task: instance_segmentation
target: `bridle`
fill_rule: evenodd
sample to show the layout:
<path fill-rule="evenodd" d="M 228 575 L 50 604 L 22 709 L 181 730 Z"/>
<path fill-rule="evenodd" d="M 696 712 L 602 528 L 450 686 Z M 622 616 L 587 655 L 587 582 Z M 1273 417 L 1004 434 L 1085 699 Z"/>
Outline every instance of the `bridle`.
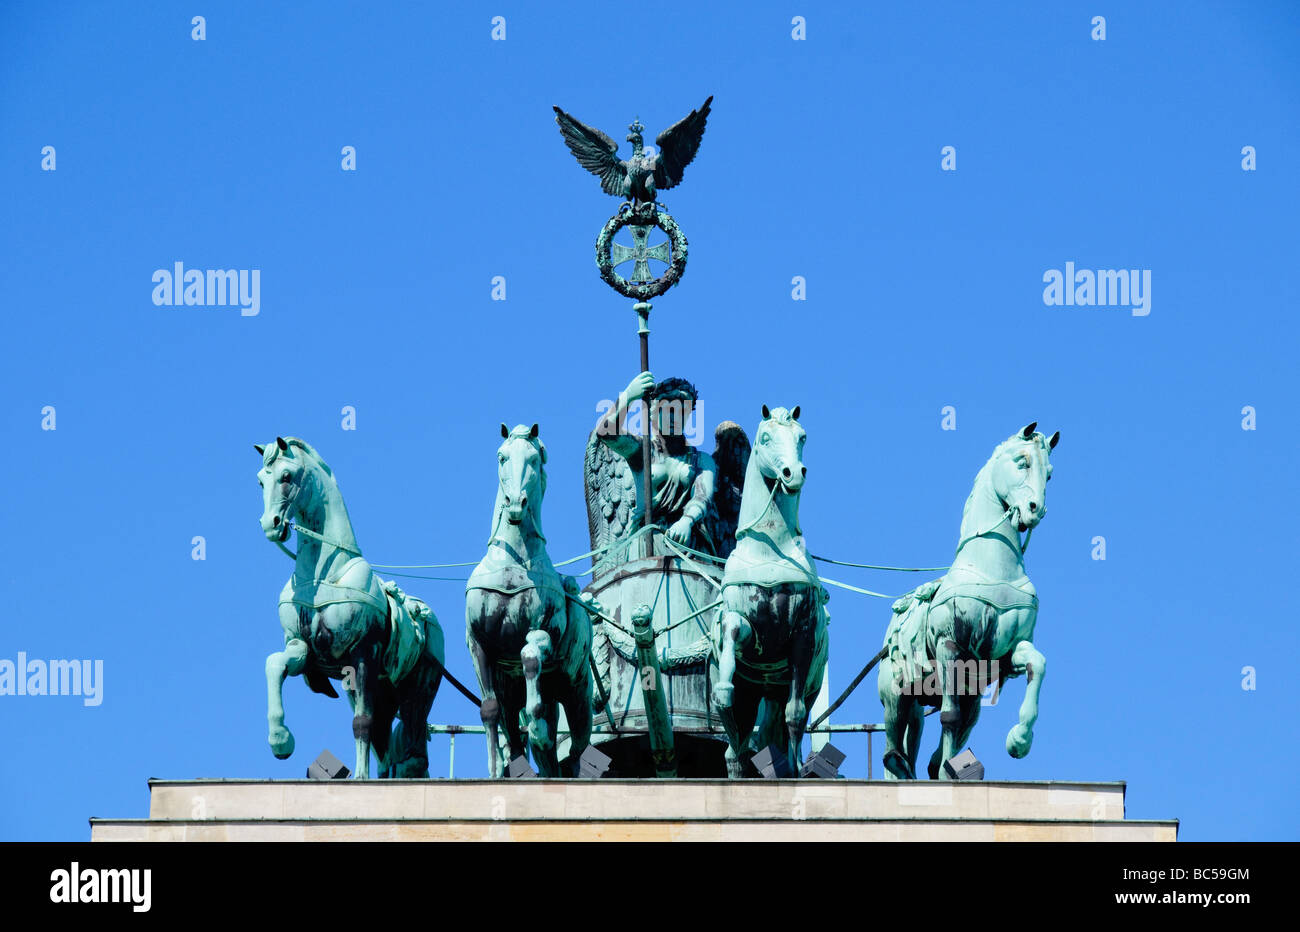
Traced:
<path fill-rule="evenodd" d="M 350 547 L 326 537 L 319 533 L 290 521 L 286 518 L 281 518 L 287 529 L 284 540 L 274 541 L 277 547 L 292 559 L 297 560 L 297 555 L 285 545 L 284 541 L 288 539 L 289 535 L 295 532 L 301 536 L 305 536 L 345 552 L 360 557 L 362 553 L 354 547 Z M 286 517 L 291 511 L 297 513 L 299 499 L 306 486 L 305 478 L 308 474 L 305 465 L 301 471 L 302 479 L 295 483 L 292 496 L 287 498 L 282 514 Z"/>
<path fill-rule="evenodd" d="M 500 526 L 500 522 L 504 508 L 496 513 L 491 534 L 488 542 L 489 546 L 494 542 L 498 541 L 497 531 Z M 513 439 L 524 439 L 537 451 L 539 458 L 539 470 L 541 461 L 541 448 L 529 438 L 521 437 L 507 438 L 507 442 Z M 498 481 L 499 491 L 504 499 L 506 494 L 504 479 L 499 468 L 498 473 Z M 534 531 L 542 543 L 546 543 L 546 538 L 534 520 Z"/>
<path fill-rule="evenodd" d="M 974 539 L 990 535 L 1005 522 L 1010 518 L 1012 507 L 1006 507 L 998 521 L 983 531 L 961 538 L 955 551 L 959 554 L 964 545 Z M 1033 532 L 1033 526 L 1026 531 L 1023 539 L 1019 538 L 1020 533 L 1016 532 L 1017 542 L 1021 545 L 1019 550 L 1021 557 L 1026 552 Z M 1028 485 L 1028 478 L 1023 478 L 1019 483 L 1008 490 L 1008 494 Z M 1002 535 L 995 535 L 1010 547 L 1012 543 Z M 1017 505 L 1016 510 L 1019 517 L 1019 509 Z"/>

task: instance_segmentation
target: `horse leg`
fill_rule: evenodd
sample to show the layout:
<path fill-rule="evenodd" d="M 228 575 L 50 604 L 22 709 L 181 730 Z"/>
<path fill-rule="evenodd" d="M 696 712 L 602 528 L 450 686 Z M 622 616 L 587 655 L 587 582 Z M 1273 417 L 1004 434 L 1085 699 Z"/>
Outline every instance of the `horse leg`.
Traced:
<path fill-rule="evenodd" d="M 293 735 L 285 725 L 282 691 L 284 680 L 288 676 L 301 674 L 305 668 L 308 648 L 306 642 L 298 638 L 293 638 L 287 642 L 284 650 L 267 656 L 266 671 L 268 690 L 269 743 L 276 758 L 285 759 L 292 755 L 295 745 Z"/>
<path fill-rule="evenodd" d="M 763 696 L 762 691 L 759 687 L 742 681 L 734 693 L 734 701 L 730 711 L 738 734 L 742 736 L 742 750 L 746 747 L 754 730 Z M 743 766 L 740 750 L 735 750 L 729 745 L 725 755 L 729 778 L 740 778 L 743 774 Z M 767 731 L 775 738 L 783 741 L 785 737 L 784 728 L 775 727 Z"/>
<path fill-rule="evenodd" d="M 931 779 L 950 779 L 946 771 L 942 769 L 942 762 L 950 759 L 966 747 L 970 737 L 978 720 L 981 696 L 977 693 L 973 695 L 963 695 L 958 699 L 957 722 L 954 728 L 953 752 L 944 757 L 942 745 L 935 751 L 930 761 L 928 771 Z"/>
<path fill-rule="evenodd" d="M 363 646 L 352 659 L 352 675 L 353 685 L 347 692 L 353 708 L 353 731 L 356 750 L 355 769 L 352 776 L 355 780 L 369 779 L 369 769 L 371 745 L 371 732 L 373 720 L 374 684 L 371 680 L 374 675 L 370 668 L 370 662 Z"/>
<path fill-rule="evenodd" d="M 775 712 L 779 700 L 778 696 L 760 695 L 755 716 L 755 728 L 750 731 L 751 736 L 746 743 L 747 750 L 757 752 L 768 746 L 776 746 L 784 750 L 787 743 L 787 736 L 784 722 Z"/>
<path fill-rule="evenodd" d="M 570 736 L 571 776 L 576 777 L 580 772 L 579 759 L 590 743 L 594 716 L 594 678 L 592 658 L 592 642 L 591 619 L 581 602 L 578 580 L 566 575 L 563 579 L 563 587 L 567 595 L 566 602 L 567 623 L 566 636 L 570 645 L 568 653 L 577 662 L 578 667 L 567 689 L 567 700 L 564 705 Z"/>
<path fill-rule="evenodd" d="M 497 696 L 492 666 L 482 646 L 471 634 L 466 639 L 482 694 L 480 709 L 480 717 L 485 729 L 488 757 L 488 775 L 492 780 L 502 777 L 504 768 L 499 753 L 498 729 L 501 719 L 501 706 Z"/>
<path fill-rule="evenodd" d="M 981 696 L 979 692 L 962 696 L 959 703 L 959 709 L 961 716 L 961 721 L 957 729 L 956 744 L 958 752 L 966 748 L 972 733 L 979 718 L 980 712 Z"/>
<path fill-rule="evenodd" d="M 426 681 L 399 701 L 400 724 L 394 731 L 394 764 L 392 776 L 399 778 L 429 778 L 428 741 L 428 719 L 434 696 Z"/>
<path fill-rule="evenodd" d="M 878 691 L 884 712 L 886 748 L 883 760 L 885 779 L 915 779 L 915 744 L 919 743 L 920 723 L 914 721 L 915 699 L 910 695 L 905 695 L 894 679 L 894 667 L 892 661 L 887 657 L 881 661 L 878 674 Z M 915 738 L 910 734 L 913 724 L 917 725 Z"/>
<path fill-rule="evenodd" d="M 378 773 L 380 778 L 390 778 L 395 776 L 393 756 L 402 739 L 400 722 L 394 725 L 394 717 L 397 709 L 395 693 L 392 686 L 376 682 L 374 693 L 371 739 L 375 757 L 378 763 Z M 394 734 L 395 726 L 398 733 Z"/>
<path fill-rule="evenodd" d="M 501 703 L 500 720 L 502 722 L 509 759 L 525 755 L 527 750 L 525 727 L 521 720 L 521 714 L 524 707 L 524 685 L 522 677 L 512 677 L 502 673 L 497 680 L 497 688 Z"/>
<path fill-rule="evenodd" d="M 958 644 L 946 635 L 940 634 L 937 640 L 935 651 L 935 666 L 942 697 L 940 714 L 942 735 L 940 745 L 930 763 L 929 771 L 931 779 L 948 779 L 942 764 L 957 754 L 956 737 L 961 718 L 957 693 L 957 672 Z"/>
<path fill-rule="evenodd" d="M 802 762 L 802 742 L 808 718 L 808 711 L 805 694 L 807 690 L 813 649 L 813 641 L 811 629 L 796 637 L 791 645 L 789 664 L 791 677 L 789 697 L 785 707 L 785 722 L 788 735 L 787 756 L 792 773 L 798 775 Z"/>
<path fill-rule="evenodd" d="M 433 703 L 443 678 L 443 665 L 440 657 L 432 656 L 421 661 L 426 672 L 422 673 L 417 689 L 408 695 L 404 705 L 399 703 L 399 714 L 404 724 L 409 723 L 408 737 L 405 742 L 403 755 L 400 760 L 401 770 L 396 776 L 403 777 L 427 778 L 429 774 L 428 761 L 428 742 L 429 736 L 428 721 Z"/>
<path fill-rule="evenodd" d="M 1033 727 L 1038 716 L 1038 699 L 1046 664 L 1045 658 L 1028 639 L 1016 643 L 1011 656 L 1013 675 L 1025 674 L 1026 678 L 1026 692 L 1019 711 L 1019 722 L 1009 731 L 1006 741 L 1007 752 L 1014 758 L 1022 758 L 1028 754 L 1033 740 Z"/>
<path fill-rule="evenodd" d="M 542 777 L 560 777 L 565 775 L 561 773 L 558 758 L 558 702 L 544 702 L 541 721 L 545 723 L 546 733 L 550 739 L 546 744 L 540 747 L 536 743 L 530 746 L 537 765 L 538 775 Z"/>
<path fill-rule="evenodd" d="M 736 778 L 741 777 L 740 755 L 744 742 L 749 739 L 748 729 L 740 730 L 734 710 L 736 655 L 738 649 L 743 649 L 752 640 L 753 634 L 749 622 L 738 612 L 729 609 L 723 612 L 721 620 L 720 648 L 718 654 L 718 679 L 713 688 L 713 700 L 728 740 L 727 764 L 729 777 Z"/>
<path fill-rule="evenodd" d="M 427 658 L 423 658 L 400 685 L 397 695 L 397 707 L 400 720 L 393 730 L 390 756 L 389 776 L 400 778 L 428 778 L 428 719 L 434 697 L 442 676 L 442 669 Z"/>
<path fill-rule="evenodd" d="M 526 642 L 520 653 L 525 683 L 525 710 L 528 720 L 529 743 L 540 775 L 555 776 L 555 703 L 543 701 L 540 685 L 542 671 L 552 656 L 552 643 L 549 633 L 538 630 L 528 632 Z"/>
<path fill-rule="evenodd" d="M 570 686 L 564 704 L 564 709 L 570 732 L 570 773 L 565 775 L 576 777 L 580 771 L 579 758 L 589 745 L 593 718 L 591 693 L 592 689 L 589 666 L 584 664 L 580 678 Z"/>
<path fill-rule="evenodd" d="M 920 748 L 921 740 L 924 728 L 925 714 L 921 703 L 913 697 L 909 701 L 908 713 L 903 734 L 903 755 L 906 763 L 907 779 L 917 779 L 916 771 Z"/>

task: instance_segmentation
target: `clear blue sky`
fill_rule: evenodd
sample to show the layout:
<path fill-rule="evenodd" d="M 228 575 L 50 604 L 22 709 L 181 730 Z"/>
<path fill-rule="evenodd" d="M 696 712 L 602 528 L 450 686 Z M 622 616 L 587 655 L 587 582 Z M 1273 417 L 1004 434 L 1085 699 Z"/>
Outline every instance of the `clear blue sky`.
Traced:
<path fill-rule="evenodd" d="M 291 564 L 261 536 L 253 443 L 293 434 L 313 442 L 334 468 L 367 557 L 391 564 L 478 559 L 490 528 L 498 423 L 539 422 L 551 456 L 545 524 L 556 560 L 587 550 L 580 457 L 599 400 L 614 396 L 638 367 L 633 311 L 596 277 L 591 243 L 616 204 L 575 164 L 554 127 L 553 103 L 621 139 L 634 115 L 654 134 L 715 94 L 701 155 L 665 200 L 691 240 L 690 269 L 653 312 L 652 369 L 696 381 L 709 427 L 727 417 L 753 431 L 762 405 L 801 405 L 809 436 L 802 524 L 813 552 L 855 561 L 934 566 L 951 558 L 964 497 L 993 446 L 1029 420 L 1061 433 L 1046 519 L 1034 535 L 1027 566 L 1042 598 L 1036 641 L 1050 661 L 1032 755 L 1016 762 L 1001 747 L 1024 689 L 1017 680 L 971 740 L 991 779 L 1127 780 L 1130 817 L 1182 819 L 1182 839 L 1283 839 L 1300 835 L 1294 695 L 1300 640 L 1290 600 L 1296 539 L 1296 219 L 1300 198 L 1300 7 L 1293 3 L 652 4 L 641 8 L 543 4 L 6 3 L 0 9 L 0 292 L 3 296 L 0 657 L 102 659 L 103 705 L 71 697 L 0 697 L 8 759 L 0 772 L 0 839 L 87 839 L 87 816 L 144 816 L 147 777 L 299 777 L 320 747 L 352 760 L 348 709 L 290 680 L 285 699 L 298 753 L 279 763 L 266 747 L 264 656 L 281 645 L 275 603 Z M 154 306 L 152 273 L 180 261 L 190 268 L 260 269 L 261 310 Z M 1152 270 L 1151 311 L 1043 305 L 1043 274 L 1065 266 Z M 889 603 L 834 590 L 831 674 L 837 692 L 881 644 Z M 451 671 L 471 683 L 459 583 L 411 582 L 443 620 Z M 475 708 L 445 687 L 434 705 L 435 721 L 476 723 Z M 881 710 L 869 680 L 836 719 L 878 722 Z M 896 594 L 918 580 L 842 569 L 835 577 Z M 485 771 L 481 738 L 457 743 L 458 775 Z M 846 773 L 865 776 L 864 741 L 844 739 Z M 434 740 L 432 772 L 446 774 L 446 740 Z M 340 170 L 344 145 L 356 146 L 358 171 Z M 792 15 L 807 17 L 807 40 L 791 40 Z M 192 15 L 206 16 L 207 40 L 191 40 Z M 806 277 L 807 302 L 791 301 L 792 277 Z M 357 431 L 341 430 L 342 406 L 356 406 Z M 1106 41 L 1089 38 L 1095 14 L 1107 16 Z M 943 406 L 956 407 L 957 431 L 940 430 Z M 42 147 L 55 146 L 57 170 L 41 171 Z M 489 37 L 496 14 L 507 17 L 506 41 Z M 496 275 L 507 278 L 507 301 L 490 300 Z M 191 560 L 193 536 L 206 537 L 207 560 Z M 957 171 L 939 169 L 946 145 L 957 150 Z M 1245 145 L 1256 147 L 1258 171 L 1241 169 Z M 1241 430 L 1245 405 L 1256 407 L 1258 430 Z M 41 430 L 43 406 L 55 406 L 57 430 Z M 1108 542 L 1105 562 L 1090 558 L 1096 535 Z"/>

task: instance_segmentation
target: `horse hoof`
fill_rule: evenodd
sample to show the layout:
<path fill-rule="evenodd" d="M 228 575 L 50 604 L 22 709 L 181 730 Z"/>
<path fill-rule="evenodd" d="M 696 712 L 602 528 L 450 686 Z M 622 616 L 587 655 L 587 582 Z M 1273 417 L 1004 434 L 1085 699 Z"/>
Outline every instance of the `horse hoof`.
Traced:
<path fill-rule="evenodd" d="M 1016 724 L 1008 733 L 1006 741 L 1006 748 L 1009 755 L 1017 759 L 1025 757 L 1029 753 L 1033 740 L 1033 733 L 1026 725 Z"/>
<path fill-rule="evenodd" d="M 904 756 L 896 751 L 889 751 L 884 757 L 883 763 L 886 771 L 886 779 L 915 780 L 915 774 Z"/>
<path fill-rule="evenodd" d="M 275 757 L 282 760 L 291 756 L 295 748 L 295 741 L 291 732 L 286 727 L 281 727 L 270 730 L 269 743 Z"/>

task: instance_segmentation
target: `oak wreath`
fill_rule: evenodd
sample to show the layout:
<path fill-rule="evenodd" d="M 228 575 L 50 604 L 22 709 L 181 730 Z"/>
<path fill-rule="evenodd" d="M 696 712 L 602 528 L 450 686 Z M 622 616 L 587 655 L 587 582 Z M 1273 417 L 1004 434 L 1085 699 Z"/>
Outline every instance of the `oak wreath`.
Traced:
<path fill-rule="evenodd" d="M 669 214 L 651 205 L 641 205 L 654 211 L 640 210 L 626 205 L 606 223 L 595 241 L 596 260 L 602 280 L 625 297 L 645 301 L 662 295 L 680 280 L 687 263 L 688 245 L 686 237 Z M 615 266 L 628 261 L 636 261 L 640 267 L 649 258 L 667 263 L 668 267 L 660 278 L 647 281 L 626 280 L 615 270 Z M 636 246 L 629 248 L 613 241 L 613 237 L 626 226 L 637 227 Z M 658 227 L 669 237 L 668 241 L 646 248 L 644 241 L 653 227 Z"/>

